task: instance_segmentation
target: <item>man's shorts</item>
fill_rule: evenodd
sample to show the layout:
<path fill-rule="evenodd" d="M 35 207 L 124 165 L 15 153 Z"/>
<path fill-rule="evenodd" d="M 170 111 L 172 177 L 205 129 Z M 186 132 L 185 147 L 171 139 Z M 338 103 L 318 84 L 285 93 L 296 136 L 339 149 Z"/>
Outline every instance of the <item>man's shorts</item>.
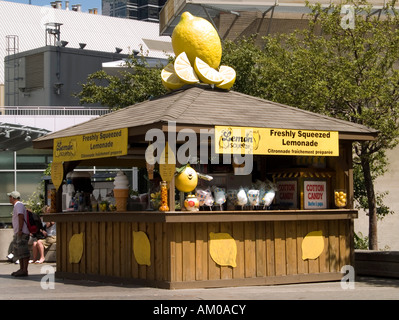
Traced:
<path fill-rule="evenodd" d="M 49 236 L 43 239 L 42 239 L 37 240 L 40 241 L 43 245 L 46 250 L 51 244 L 57 243 L 56 242 L 56 236 Z"/>
<path fill-rule="evenodd" d="M 14 237 L 14 248 L 13 252 L 15 259 L 19 260 L 20 259 L 29 258 L 30 254 L 28 244 L 29 238 L 29 234 L 23 234 L 20 236 L 17 235 L 19 234 L 15 234 Z"/>

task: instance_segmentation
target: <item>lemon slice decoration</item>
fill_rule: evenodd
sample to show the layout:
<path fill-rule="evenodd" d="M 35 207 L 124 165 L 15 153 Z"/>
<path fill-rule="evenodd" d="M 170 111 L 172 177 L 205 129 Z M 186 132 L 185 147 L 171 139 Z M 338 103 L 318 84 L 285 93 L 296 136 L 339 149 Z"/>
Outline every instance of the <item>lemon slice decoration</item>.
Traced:
<path fill-rule="evenodd" d="M 216 83 L 216 87 L 227 90 L 231 88 L 234 84 L 236 79 L 236 71 L 232 68 L 228 66 L 222 65 L 219 69 L 219 74 L 222 76 L 223 80 L 221 83 L 217 84 Z"/>
<path fill-rule="evenodd" d="M 200 59 L 200 58 L 196 57 L 194 67 L 194 69 L 197 75 L 202 82 L 209 84 L 217 84 L 221 83 L 224 79 L 220 73 L 216 70 Z"/>
<path fill-rule="evenodd" d="M 69 261 L 71 264 L 74 263 L 79 263 L 81 259 L 83 252 L 83 245 L 84 233 L 80 233 L 78 234 L 74 234 L 71 238 L 69 242 Z"/>
<path fill-rule="evenodd" d="M 150 243 L 148 238 L 146 234 L 142 231 L 136 231 L 138 232 L 133 231 L 133 248 L 134 256 L 136 260 L 139 265 L 145 265 L 149 266 L 151 265 L 150 256 Z"/>
<path fill-rule="evenodd" d="M 302 242 L 302 258 L 303 260 L 310 259 L 317 259 L 323 251 L 324 249 L 324 239 L 322 233 L 322 231 L 312 231 L 307 234 L 304 238 Z"/>
<path fill-rule="evenodd" d="M 228 266 L 235 267 L 237 266 L 236 261 L 237 252 L 237 248 L 235 240 L 227 233 L 216 233 L 210 232 L 209 236 L 210 238 L 210 247 L 209 249 L 211 258 L 220 266 Z"/>
<path fill-rule="evenodd" d="M 199 80 L 194 70 L 189 61 L 185 52 L 184 52 L 180 54 L 179 54 L 176 59 L 174 63 L 174 69 L 176 74 L 180 79 L 182 82 L 190 84 L 198 83 L 200 81 Z"/>
<path fill-rule="evenodd" d="M 173 63 L 169 63 L 161 72 L 161 77 L 163 85 L 169 90 L 174 90 L 178 89 L 184 85 L 185 83 L 182 81 L 180 79 L 176 74 L 174 69 L 174 65 Z"/>

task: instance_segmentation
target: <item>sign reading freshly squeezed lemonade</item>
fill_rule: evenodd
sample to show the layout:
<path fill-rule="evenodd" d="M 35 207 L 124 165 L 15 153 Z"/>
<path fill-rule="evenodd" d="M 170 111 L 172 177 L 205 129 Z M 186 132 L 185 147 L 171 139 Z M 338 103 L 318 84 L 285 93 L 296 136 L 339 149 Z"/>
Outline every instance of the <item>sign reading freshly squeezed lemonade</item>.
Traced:
<path fill-rule="evenodd" d="M 263 128 L 237 127 L 215 126 L 215 153 L 247 154 L 270 155 L 316 156 L 339 156 L 339 139 L 338 132 L 334 131 L 324 131 L 302 130 L 291 129 Z"/>
<path fill-rule="evenodd" d="M 127 155 L 128 137 L 128 133 L 127 128 L 117 129 L 118 130 L 103 131 L 87 134 L 54 139 L 53 146 L 53 161 L 56 162 L 91 159 Z"/>

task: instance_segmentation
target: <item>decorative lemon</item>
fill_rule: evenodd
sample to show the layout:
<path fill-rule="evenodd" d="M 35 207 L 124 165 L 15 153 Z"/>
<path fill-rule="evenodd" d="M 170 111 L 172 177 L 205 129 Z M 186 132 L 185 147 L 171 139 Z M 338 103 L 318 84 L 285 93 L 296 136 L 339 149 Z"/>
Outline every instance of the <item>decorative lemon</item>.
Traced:
<path fill-rule="evenodd" d="M 188 164 L 183 168 L 183 169 L 175 178 L 175 185 L 178 190 L 184 192 L 189 192 L 193 191 L 196 187 L 198 182 L 198 175 L 196 171 Z"/>
<path fill-rule="evenodd" d="M 323 251 L 324 249 L 324 239 L 322 233 L 322 231 L 312 231 L 307 234 L 304 238 L 302 242 L 302 258 L 303 260 L 310 259 L 317 259 Z"/>
<path fill-rule="evenodd" d="M 234 69 L 228 66 L 223 65 L 219 67 L 219 72 L 220 73 L 224 80 L 220 83 L 216 85 L 216 87 L 227 90 L 231 88 L 234 84 L 236 79 L 236 73 Z"/>
<path fill-rule="evenodd" d="M 211 67 L 217 69 L 220 64 L 222 53 L 222 48 L 220 38 L 217 32 L 211 23 L 205 19 L 191 15 L 189 12 L 184 12 L 181 17 L 180 21 L 175 28 L 172 34 L 172 44 L 174 52 L 176 56 L 185 51 L 191 64 L 194 65 L 196 56 L 205 62 Z"/>
<path fill-rule="evenodd" d="M 218 265 L 236 267 L 237 248 L 236 241 L 232 238 L 230 234 L 226 233 L 216 233 L 210 232 L 209 236 L 210 240 L 210 244 L 209 248 L 211 257 Z"/>
<path fill-rule="evenodd" d="M 200 59 L 200 58 L 196 57 L 194 67 L 194 69 L 197 75 L 202 82 L 209 84 L 217 84 L 221 83 L 224 79 L 220 73 L 216 70 Z"/>
<path fill-rule="evenodd" d="M 342 191 L 335 191 L 334 193 L 335 201 L 335 205 L 338 207 L 345 207 L 347 203 L 347 196 L 346 192 Z"/>
<path fill-rule="evenodd" d="M 81 259 L 83 253 L 84 239 L 84 233 L 80 233 L 78 234 L 74 234 L 71 238 L 69 242 L 69 261 L 71 264 L 74 263 L 79 263 Z"/>
<path fill-rule="evenodd" d="M 185 83 L 191 84 L 200 82 L 194 70 L 189 61 L 185 52 L 183 52 L 177 56 L 174 65 L 174 69 L 176 74 L 179 78 L 179 79 Z"/>
<path fill-rule="evenodd" d="M 180 79 L 176 74 L 175 72 L 173 63 L 169 63 L 161 72 L 161 74 L 162 84 L 169 90 L 174 90 L 178 89 L 184 85 L 185 83 L 182 81 Z"/>
<path fill-rule="evenodd" d="M 150 254 L 151 250 L 150 242 L 146 234 L 142 231 L 133 231 L 133 250 L 136 261 L 139 265 L 145 265 L 149 266 L 151 265 L 151 261 L 150 257 L 151 253 Z"/>

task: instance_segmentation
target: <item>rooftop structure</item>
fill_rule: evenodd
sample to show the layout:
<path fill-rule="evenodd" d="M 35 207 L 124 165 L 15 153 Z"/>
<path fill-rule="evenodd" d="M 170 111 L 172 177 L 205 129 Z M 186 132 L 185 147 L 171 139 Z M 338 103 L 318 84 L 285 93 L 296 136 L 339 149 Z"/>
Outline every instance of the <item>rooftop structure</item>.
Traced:
<path fill-rule="evenodd" d="M 136 129 L 153 127 L 164 124 L 170 121 L 174 122 L 178 125 L 197 126 L 208 126 L 212 128 L 216 125 L 231 126 L 262 127 L 312 130 L 325 130 L 338 131 L 341 139 L 351 139 L 362 140 L 373 139 L 377 133 L 376 130 L 357 124 L 346 121 L 325 116 L 289 106 L 254 97 L 233 91 L 225 91 L 217 89 L 211 89 L 207 86 L 199 85 L 195 86 L 186 86 L 163 96 L 142 102 L 96 118 L 86 122 L 40 137 L 33 142 L 37 148 L 52 148 L 54 139 L 67 136 L 87 134 L 98 131 L 100 127 L 109 130 L 114 130 L 122 128 L 136 128 Z M 243 106 L 251 106 L 251 111 L 243 113 Z M 281 119 L 285 119 L 283 126 Z M 240 115 L 236 117 L 232 115 Z"/>
<path fill-rule="evenodd" d="M 250 0 L 246 1 L 238 0 L 168 0 L 160 12 L 160 35 L 171 35 L 175 26 L 177 25 L 183 12 L 188 11 L 193 15 L 202 17 L 211 21 L 219 32 L 221 39 L 234 37 L 243 33 L 247 35 L 255 33 L 259 33 L 265 35 L 269 33 L 291 31 L 301 26 L 300 21 L 311 11 L 306 6 L 304 0 L 274 0 L 269 1 L 259 0 Z M 387 4 L 385 0 L 368 0 L 373 7 L 377 11 Z M 338 4 L 342 1 L 332 0 L 309 0 L 310 4 L 320 3 L 326 6 L 334 3 Z M 286 21 L 282 24 L 276 25 L 275 20 Z M 287 27 L 287 19 L 291 21 Z"/>

